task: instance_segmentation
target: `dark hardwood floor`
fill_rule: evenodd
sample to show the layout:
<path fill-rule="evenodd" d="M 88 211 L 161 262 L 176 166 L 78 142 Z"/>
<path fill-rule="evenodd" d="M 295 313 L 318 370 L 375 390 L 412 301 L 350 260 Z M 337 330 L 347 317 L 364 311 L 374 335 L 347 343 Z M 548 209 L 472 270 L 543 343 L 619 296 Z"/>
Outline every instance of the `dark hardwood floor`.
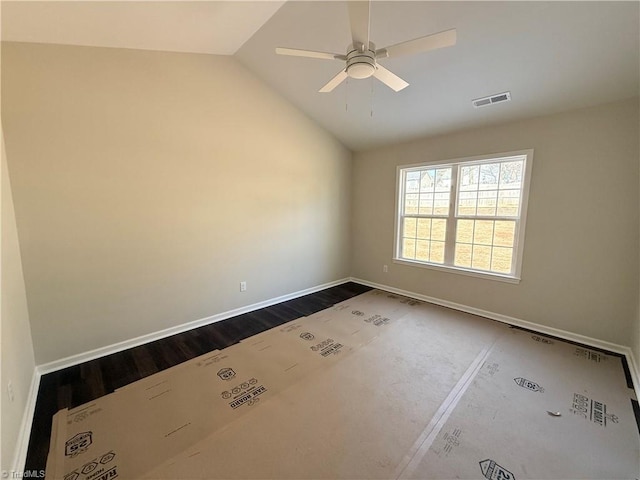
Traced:
<path fill-rule="evenodd" d="M 45 469 L 50 440 L 52 416 L 61 408 L 73 408 L 112 392 L 118 388 L 216 349 L 222 349 L 268 329 L 330 307 L 337 303 L 370 290 L 370 287 L 350 282 L 334 287 L 169 337 L 42 376 L 39 388 L 25 467 L 25 471 L 37 471 Z"/>

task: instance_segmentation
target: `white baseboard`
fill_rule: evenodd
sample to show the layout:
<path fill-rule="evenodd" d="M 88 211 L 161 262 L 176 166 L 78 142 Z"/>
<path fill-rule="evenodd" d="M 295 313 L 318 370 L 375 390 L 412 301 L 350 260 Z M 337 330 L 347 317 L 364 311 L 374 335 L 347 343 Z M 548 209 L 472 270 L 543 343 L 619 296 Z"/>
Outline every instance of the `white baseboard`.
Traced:
<path fill-rule="evenodd" d="M 24 471 L 30 436 L 35 410 L 41 375 L 36 367 L 33 374 L 21 423 L 12 465 L 12 472 L 16 474 Z"/>
<path fill-rule="evenodd" d="M 42 375 L 125 350 L 157 340 L 200 327 L 214 323 L 276 304 L 290 300 L 348 282 L 349 277 L 277 297 L 235 309 L 220 313 L 211 316 L 140 336 L 135 338 L 102 347 L 89 351 L 74 355 L 37 366 L 38 373 Z"/>
<path fill-rule="evenodd" d="M 616 344 L 571 332 L 523 320 L 513 317 L 488 311 L 449 301 L 372 282 L 359 278 L 351 277 L 350 281 L 409 297 L 472 314 L 541 333 L 616 353 L 620 354 L 626 357 L 637 398 L 640 400 L 640 370 L 632 351 L 629 347 Z"/>

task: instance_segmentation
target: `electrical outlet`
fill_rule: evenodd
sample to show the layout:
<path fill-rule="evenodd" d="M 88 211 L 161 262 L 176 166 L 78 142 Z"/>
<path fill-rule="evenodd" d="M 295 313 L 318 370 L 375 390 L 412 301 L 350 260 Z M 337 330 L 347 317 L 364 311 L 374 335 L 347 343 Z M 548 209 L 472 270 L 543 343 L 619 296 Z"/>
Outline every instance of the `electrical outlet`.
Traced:
<path fill-rule="evenodd" d="M 8 397 L 11 402 L 13 402 L 15 398 L 12 382 L 10 380 L 7 384 L 7 389 Z"/>
<path fill-rule="evenodd" d="M 383 273 L 388 273 L 388 267 L 385 263 L 385 265 L 383 265 Z"/>
<path fill-rule="evenodd" d="M 247 285 L 246 281 L 241 281 L 240 284 L 240 291 L 243 292 L 247 290 Z"/>

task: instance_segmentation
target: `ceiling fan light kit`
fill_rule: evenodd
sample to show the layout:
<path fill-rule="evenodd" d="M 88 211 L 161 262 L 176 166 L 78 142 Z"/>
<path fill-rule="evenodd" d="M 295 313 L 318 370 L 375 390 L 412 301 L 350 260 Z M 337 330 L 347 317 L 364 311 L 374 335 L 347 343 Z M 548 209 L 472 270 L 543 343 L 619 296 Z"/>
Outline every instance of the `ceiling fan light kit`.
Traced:
<path fill-rule="evenodd" d="M 365 79 L 371 77 L 376 72 L 376 54 L 374 45 L 371 41 L 367 49 L 362 43 L 356 47 L 351 46 L 346 61 L 346 73 L 350 78 L 359 79 Z"/>
<path fill-rule="evenodd" d="M 345 61 L 345 67 L 318 91 L 322 93 L 330 92 L 347 78 L 360 79 L 375 77 L 394 91 L 400 91 L 409 85 L 408 83 L 378 63 L 378 59 L 396 57 L 403 55 L 419 53 L 454 45 L 456 44 L 456 30 L 452 29 L 418 38 L 376 50 L 375 45 L 369 38 L 370 7 L 372 1 L 348 1 L 348 5 L 353 43 L 347 49 L 347 55 L 332 53 L 277 47 L 275 52 L 280 55 L 298 56 L 323 59 Z"/>

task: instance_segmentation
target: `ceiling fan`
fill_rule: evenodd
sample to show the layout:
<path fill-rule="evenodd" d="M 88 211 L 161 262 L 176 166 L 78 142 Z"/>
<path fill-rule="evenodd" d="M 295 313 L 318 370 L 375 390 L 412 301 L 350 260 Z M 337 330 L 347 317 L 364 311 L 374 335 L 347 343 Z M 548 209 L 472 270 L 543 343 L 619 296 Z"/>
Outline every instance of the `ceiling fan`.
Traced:
<path fill-rule="evenodd" d="M 297 56 L 323 59 L 345 61 L 345 67 L 325 85 L 318 91 L 322 93 L 330 92 L 347 78 L 364 79 L 373 76 L 392 89 L 397 92 L 407 87 L 408 83 L 378 63 L 379 59 L 424 52 L 455 45 L 456 41 L 456 28 L 410 40 L 380 49 L 376 49 L 375 45 L 369 38 L 371 0 L 367 1 L 347 1 L 348 7 L 352 37 L 353 42 L 347 48 L 347 54 L 331 53 L 278 47 L 276 53 L 282 55 Z"/>

